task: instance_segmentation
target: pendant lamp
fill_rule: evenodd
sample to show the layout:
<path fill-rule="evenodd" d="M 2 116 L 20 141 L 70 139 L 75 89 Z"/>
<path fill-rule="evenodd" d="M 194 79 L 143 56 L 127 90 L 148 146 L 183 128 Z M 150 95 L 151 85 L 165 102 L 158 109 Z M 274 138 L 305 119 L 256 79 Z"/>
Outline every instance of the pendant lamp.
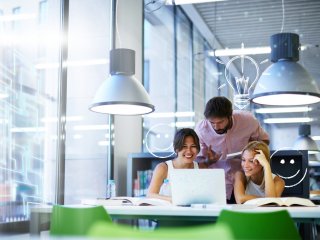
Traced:
<path fill-rule="evenodd" d="M 309 105 L 320 101 L 320 91 L 315 81 L 305 69 L 297 62 L 299 59 L 299 35 L 292 33 L 277 33 L 279 34 L 272 35 L 270 40 L 271 50 L 271 61 L 274 63 L 266 69 L 262 74 L 253 92 L 251 100 L 256 104 L 281 106 L 302 105 Z"/>
<path fill-rule="evenodd" d="M 119 48 L 110 50 L 110 77 L 102 83 L 95 96 L 93 101 L 89 107 L 91 111 L 102 113 L 122 115 L 138 115 L 150 113 L 155 110 L 154 106 L 151 102 L 150 98 L 143 86 L 134 76 L 135 70 L 135 51 L 130 49 Z"/>
<path fill-rule="evenodd" d="M 299 136 L 295 141 L 293 147 L 294 150 L 307 150 L 308 152 L 308 154 L 315 154 L 319 153 L 319 149 L 316 142 L 310 137 L 311 131 L 311 126 L 308 124 L 301 124 L 299 127 Z"/>

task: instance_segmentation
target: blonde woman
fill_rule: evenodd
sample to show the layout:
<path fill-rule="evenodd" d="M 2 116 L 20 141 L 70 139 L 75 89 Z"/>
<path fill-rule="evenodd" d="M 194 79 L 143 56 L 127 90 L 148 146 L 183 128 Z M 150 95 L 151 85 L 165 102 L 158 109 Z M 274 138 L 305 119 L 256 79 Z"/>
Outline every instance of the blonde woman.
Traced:
<path fill-rule="evenodd" d="M 276 175 L 272 174 L 270 164 L 270 154 L 269 147 L 263 142 L 256 141 L 252 141 L 246 145 L 242 151 L 242 157 L 241 164 L 243 171 L 237 171 L 235 175 L 234 191 L 236 203 L 240 204 L 245 202 L 248 200 L 261 197 L 280 197 L 284 189 L 285 183 L 283 179 Z"/>

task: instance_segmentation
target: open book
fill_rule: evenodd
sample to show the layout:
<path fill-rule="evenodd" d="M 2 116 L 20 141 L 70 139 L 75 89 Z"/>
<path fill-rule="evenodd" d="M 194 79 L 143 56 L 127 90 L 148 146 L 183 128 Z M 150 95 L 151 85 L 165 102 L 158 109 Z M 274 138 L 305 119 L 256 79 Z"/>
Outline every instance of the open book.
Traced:
<path fill-rule="evenodd" d="M 90 205 L 94 205 L 115 206 L 143 206 L 172 206 L 171 202 L 164 200 L 155 198 L 137 197 L 129 197 L 123 196 L 125 197 L 116 197 L 108 199 L 99 198 L 97 199 L 90 199 L 82 200 L 81 203 L 83 204 Z"/>
<path fill-rule="evenodd" d="M 295 197 L 283 197 L 281 198 L 258 198 L 249 200 L 244 203 L 246 205 L 266 206 L 288 206 L 286 207 L 293 206 L 316 206 L 311 200 L 303 198 Z"/>

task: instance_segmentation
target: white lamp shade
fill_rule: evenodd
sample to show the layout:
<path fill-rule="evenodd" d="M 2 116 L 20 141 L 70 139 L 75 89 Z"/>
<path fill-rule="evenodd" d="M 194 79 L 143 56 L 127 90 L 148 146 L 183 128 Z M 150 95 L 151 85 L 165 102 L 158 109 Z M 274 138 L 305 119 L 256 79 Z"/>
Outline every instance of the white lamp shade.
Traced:
<path fill-rule="evenodd" d="M 308 152 L 308 154 L 315 154 L 319 153 L 319 149 L 316 142 L 309 136 L 311 133 L 311 126 L 308 124 L 301 124 L 299 127 L 299 136 L 295 141 L 293 147 L 293 149 L 298 150 L 307 150 Z"/>
<path fill-rule="evenodd" d="M 319 153 L 319 150 L 317 144 L 311 137 L 307 136 L 299 136 L 295 141 L 293 147 L 293 149 L 298 150 L 307 150 L 308 152 L 308 154 L 315 154 Z"/>
<path fill-rule="evenodd" d="M 153 106 L 147 92 L 141 83 L 134 77 L 135 69 L 135 51 L 130 49 L 119 48 L 110 50 L 110 77 L 105 81 L 103 83 L 97 91 L 93 101 L 89 107 L 90 110 L 94 112 L 121 115 L 140 115 L 150 113 L 155 110 L 154 105 Z"/>
<path fill-rule="evenodd" d="M 315 81 L 313 79 L 303 67 L 298 62 L 283 60 L 274 63 L 265 70 L 261 76 L 253 92 L 252 100 L 254 103 L 266 105 L 290 106 L 297 105 L 307 105 L 319 102 L 320 100 L 320 93 Z"/>
<path fill-rule="evenodd" d="M 154 111 L 154 105 L 152 105 L 148 94 L 141 83 L 132 75 L 131 76 L 120 74 L 116 75 L 112 75 L 105 81 L 103 83 L 98 90 L 91 105 L 89 107 L 90 110 L 95 112 L 112 114 L 123 115 L 138 115 L 150 113 Z"/>

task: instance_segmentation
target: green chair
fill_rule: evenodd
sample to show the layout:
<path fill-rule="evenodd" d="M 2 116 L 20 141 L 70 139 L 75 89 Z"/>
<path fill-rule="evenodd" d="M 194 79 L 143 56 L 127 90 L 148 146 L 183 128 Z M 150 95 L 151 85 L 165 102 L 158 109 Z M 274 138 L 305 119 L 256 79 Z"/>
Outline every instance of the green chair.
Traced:
<path fill-rule="evenodd" d="M 99 222 L 95 223 L 89 231 L 87 236 L 94 238 L 103 238 L 110 237 L 108 238 L 135 239 L 180 239 L 189 240 L 199 239 L 203 240 L 216 239 L 231 240 L 235 239 L 232 234 L 230 230 L 227 225 L 221 224 L 209 224 L 193 226 L 183 227 L 173 227 L 167 228 L 163 227 L 152 231 L 146 230 L 140 230 L 127 225 L 114 224 L 108 223 Z"/>
<path fill-rule="evenodd" d="M 286 210 L 283 210 L 271 212 L 241 212 L 226 210 L 222 210 L 217 220 L 217 223 L 223 223 L 228 225 L 231 229 L 236 239 L 288 239 L 292 240 L 297 239 L 301 239 L 297 229 L 294 223 L 289 214 Z"/>
<path fill-rule="evenodd" d="M 69 207 L 61 205 L 54 205 L 52 211 L 51 219 L 50 224 L 50 235 L 57 236 L 81 236 L 79 235 L 85 236 L 88 230 L 94 223 L 98 221 L 102 221 L 111 223 L 112 222 L 111 218 L 106 211 L 102 206 L 74 207 Z"/>

